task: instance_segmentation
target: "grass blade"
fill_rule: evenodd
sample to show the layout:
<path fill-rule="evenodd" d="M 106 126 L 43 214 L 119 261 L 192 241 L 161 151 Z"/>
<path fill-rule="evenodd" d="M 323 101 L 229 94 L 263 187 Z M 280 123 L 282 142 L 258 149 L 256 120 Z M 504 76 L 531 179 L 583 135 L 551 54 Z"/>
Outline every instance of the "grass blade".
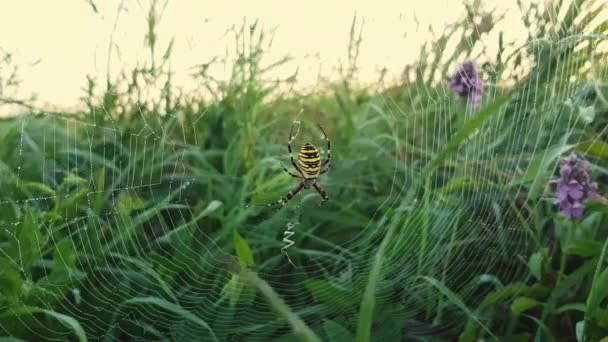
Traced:
<path fill-rule="evenodd" d="M 464 127 L 457 132 L 454 137 L 436 157 L 426 166 L 422 172 L 422 174 L 427 175 L 436 167 L 442 164 L 447 158 L 453 152 L 468 138 L 490 118 L 504 103 L 508 101 L 510 97 L 508 94 L 497 99 L 492 103 L 483 109 L 464 125 Z"/>
<path fill-rule="evenodd" d="M 370 336 L 371 328 L 375 306 L 375 293 L 377 285 L 381 279 L 381 271 L 386 247 L 391 240 L 396 226 L 396 224 L 391 224 L 376 253 L 366 288 L 362 300 L 357 331 L 356 342 L 366 342 L 370 340 Z"/>
<path fill-rule="evenodd" d="M 169 302 L 163 299 L 156 297 L 135 297 L 124 302 L 123 304 L 138 304 L 153 305 L 158 306 L 166 310 L 174 313 L 189 321 L 190 321 L 208 330 L 213 340 L 214 341 L 218 341 L 217 337 L 209 325 L 202 319 L 197 316 L 191 312 L 178 305 Z"/>
<path fill-rule="evenodd" d="M 244 270 L 239 273 L 241 277 L 259 290 L 263 294 L 273 307 L 290 325 L 296 335 L 300 336 L 303 340 L 312 342 L 321 341 L 319 337 L 300 319 L 278 295 L 267 282 L 262 279 L 254 272 L 248 270 Z"/>
<path fill-rule="evenodd" d="M 474 321 L 492 337 L 497 338 L 483 323 L 481 323 L 477 317 L 466 305 L 459 297 L 458 295 L 453 292 L 448 288 L 441 282 L 436 279 L 430 277 L 424 276 L 419 277 L 432 285 L 438 290 L 449 300 L 455 305 L 463 311 L 468 317 Z"/>
<path fill-rule="evenodd" d="M 84 330 L 78 321 L 74 318 L 58 312 L 51 310 L 28 306 L 22 306 L 22 307 L 15 309 L 10 310 L 1 315 L 0 317 L 15 316 L 29 315 L 37 313 L 43 313 L 54 318 L 66 326 L 72 329 L 74 333 L 80 342 L 84 342 L 88 341 Z"/>

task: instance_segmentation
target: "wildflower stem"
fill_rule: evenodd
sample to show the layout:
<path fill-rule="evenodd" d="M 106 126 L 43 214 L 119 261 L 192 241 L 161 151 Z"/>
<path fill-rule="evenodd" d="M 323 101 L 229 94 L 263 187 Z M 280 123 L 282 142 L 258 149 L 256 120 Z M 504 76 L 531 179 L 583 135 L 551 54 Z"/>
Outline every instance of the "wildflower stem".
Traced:
<path fill-rule="evenodd" d="M 563 239 L 561 239 L 561 246 L 560 265 L 556 281 L 555 288 L 560 284 L 561 280 L 564 276 L 567 256 L 566 250 L 570 242 L 572 236 L 573 230 L 577 227 L 578 223 L 571 220 L 570 219 L 570 223 L 567 228 Z"/>

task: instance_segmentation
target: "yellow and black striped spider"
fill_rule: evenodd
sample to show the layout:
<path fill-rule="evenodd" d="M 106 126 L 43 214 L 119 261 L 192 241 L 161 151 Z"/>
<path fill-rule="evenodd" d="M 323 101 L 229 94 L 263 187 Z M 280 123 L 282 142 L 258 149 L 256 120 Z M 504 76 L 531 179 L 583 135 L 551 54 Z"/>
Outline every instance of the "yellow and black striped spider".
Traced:
<path fill-rule="evenodd" d="M 330 141 L 322 127 L 318 125 L 322 132 L 325 140 L 327 141 L 327 159 L 321 163 L 320 153 L 316 146 L 310 143 L 306 143 L 300 148 L 298 156 L 297 163 L 293 156 L 291 144 L 295 138 L 293 135 L 293 123 L 290 132 L 290 137 L 287 145 L 291 160 L 292 165 L 299 174 L 292 173 L 282 164 L 283 169 L 291 176 L 302 180 L 297 186 L 290 191 L 281 199 L 276 202 L 280 209 L 300 191 L 303 189 L 310 189 L 312 186 L 321 195 L 322 199 L 320 205 L 324 204 L 329 198 L 327 193 L 318 182 L 317 178 L 328 171 L 331 156 L 330 149 Z"/>

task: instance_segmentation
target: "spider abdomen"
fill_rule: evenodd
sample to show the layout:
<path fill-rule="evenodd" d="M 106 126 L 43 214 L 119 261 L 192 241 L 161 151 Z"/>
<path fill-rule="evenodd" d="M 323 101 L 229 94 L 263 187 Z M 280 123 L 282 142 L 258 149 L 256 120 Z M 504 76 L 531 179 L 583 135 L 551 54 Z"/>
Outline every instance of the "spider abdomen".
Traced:
<path fill-rule="evenodd" d="M 305 176 L 309 176 L 312 178 L 318 176 L 321 166 L 320 154 L 318 149 L 313 145 L 309 143 L 305 143 L 301 148 L 299 152 L 298 158 L 298 162 L 300 169 L 304 172 Z"/>

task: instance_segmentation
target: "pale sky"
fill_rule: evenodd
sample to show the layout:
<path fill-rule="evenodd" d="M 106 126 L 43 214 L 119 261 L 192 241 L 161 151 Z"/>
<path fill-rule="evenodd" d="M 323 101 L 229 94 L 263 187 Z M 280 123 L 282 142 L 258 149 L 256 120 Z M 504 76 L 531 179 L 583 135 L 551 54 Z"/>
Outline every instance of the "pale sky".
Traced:
<path fill-rule="evenodd" d="M 363 40 L 359 61 L 361 67 L 360 80 L 364 82 L 376 80 L 381 66 L 386 67 L 391 75 L 399 75 L 405 65 L 417 57 L 422 43 L 431 39 L 426 30 L 430 24 L 440 33 L 446 23 L 451 23 L 466 14 L 462 2 L 454 0 L 432 0 L 416 1 L 378 0 L 374 1 L 326 0 L 288 1 L 283 0 L 231 1 L 169 0 L 158 27 L 158 55 L 162 54 L 171 38 L 175 39 L 172 62 L 177 82 L 188 85 L 191 66 L 210 60 L 214 56 L 223 56 L 234 41 L 224 33 L 233 25 L 240 25 L 245 17 L 250 23 L 257 18 L 265 29 L 276 29 L 268 63 L 285 55 L 291 55 L 295 60 L 278 71 L 287 76 L 300 67 L 299 83 L 304 87 L 316 83 L 318 73 L 329 75 L 334 67 L 346 60 L 350 26 L 355 13 L 363 22 Z M 41 103 L 67 108 L 76 106 L 85 86 L 87 73 L 96 76 L 104 85 L 110 37 L 117 22 L 113 40 L 119 46 L 121 55 L 112 54 L 110 68 L 113 73 L 132 67 L 136 61 L 144 61 L 148 56 L 144 41 L 149 0 L 126 0 L 116 21 L 120 0 L 95 1 L 100 12 L 95 14 L 86 0 L 57 0 L 51 1 L 21 0 L 2 3 L 0 11 L 0 48 L 13 54 L 23 83 L 20 89 L 20 94 L 37 93 Z M 515 0 L 489 1 L 484 7 L 508 14 L 498 28 L 504 30 L 506 40 L 524 40 L 524 32 Z M 496 45 L 496 35 L 485 38 Z M 222 77 L 223 68 L 215 71 Z M 159 1 L 159 9 L 165 1 Z"/>

